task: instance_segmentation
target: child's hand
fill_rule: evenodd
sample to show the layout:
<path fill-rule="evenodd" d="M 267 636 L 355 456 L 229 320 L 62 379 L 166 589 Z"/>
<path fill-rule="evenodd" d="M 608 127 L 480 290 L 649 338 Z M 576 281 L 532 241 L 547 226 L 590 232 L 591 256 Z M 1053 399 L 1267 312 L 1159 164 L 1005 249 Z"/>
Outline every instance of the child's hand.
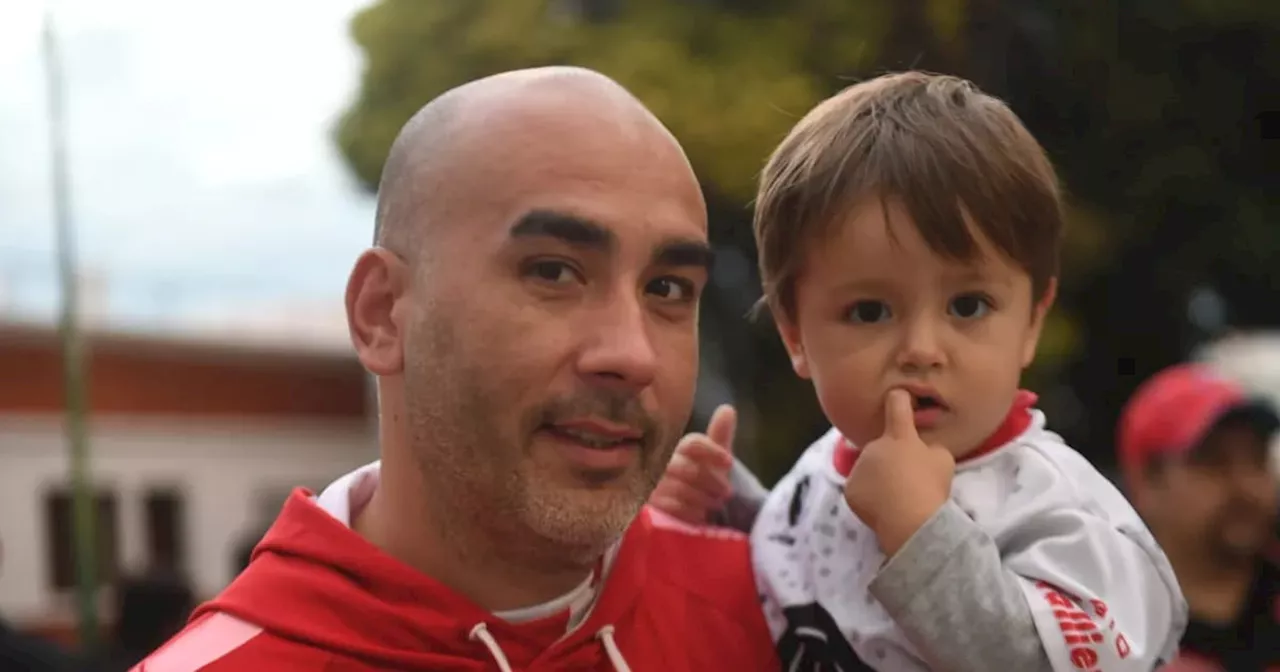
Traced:
<path fill-rule="evenodd" d="M 722 405 L 715 410 L 709 422 L 706 434 L 692 433 L 683 437 L 678 444 L 663 477 L 651 495 L 649 504 L 662 511 L 692 525 L 706 525 L 710 513 L 722 507 L 732 494 L 729 477 L 733 462 L 732 445 L 736 422 L 736 412 L 731 405 Z"/>
<path fill-rule="evenodd" d="M 948 500 L 955 467 L 954 457 L 945 447 L 925 445 L 915 427 L 910 393 L 895 388 L 886 397 L 884 435 L 864 446 L 845 485 L 845 498 L 852 511 L 875 532 L 882 551 L 890 557 Z"/>

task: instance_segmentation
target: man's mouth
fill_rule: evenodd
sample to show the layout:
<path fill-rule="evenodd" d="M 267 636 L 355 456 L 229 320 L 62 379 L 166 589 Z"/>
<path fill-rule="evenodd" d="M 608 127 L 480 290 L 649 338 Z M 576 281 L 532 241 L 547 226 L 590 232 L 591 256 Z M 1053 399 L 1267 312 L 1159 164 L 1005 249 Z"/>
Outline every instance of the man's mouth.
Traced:
<path fill-rule="evenodd" d="M 606 450 L 638 448 L 642 443 L 644 436 L 643 432 L 632 428 L 595 422 L 567 422 L 544 425 L 543 430 L 560 438 L 593 449 Z"/>

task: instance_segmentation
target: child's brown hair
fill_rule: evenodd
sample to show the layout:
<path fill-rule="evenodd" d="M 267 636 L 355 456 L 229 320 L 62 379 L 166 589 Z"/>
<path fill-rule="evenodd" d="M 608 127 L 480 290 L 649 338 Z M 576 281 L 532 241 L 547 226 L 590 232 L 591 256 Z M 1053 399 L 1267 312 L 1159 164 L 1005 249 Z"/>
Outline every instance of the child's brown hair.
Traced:
<path fill-rule="evenodd" d="M 794 320 L 794 286 L 809 245 L 827 235 L 844 213 L 866 199 L 900 199 L 925 242 L 934 252 L 952 260 L 973 260 L 979 248 L 965 216 L 995 248 L 1019 265 L 1032 279 L 1033 296 L 1039 299 L 1057 273 L 1065 219 L 1056 173 L 1042 148 L 1005 104 L 960 78 L 913 71 L 882 76 L 853 85 L 818 105 L 798 123 L 772 155 L 761 175 L 754 224 L 765 303 Z"/>

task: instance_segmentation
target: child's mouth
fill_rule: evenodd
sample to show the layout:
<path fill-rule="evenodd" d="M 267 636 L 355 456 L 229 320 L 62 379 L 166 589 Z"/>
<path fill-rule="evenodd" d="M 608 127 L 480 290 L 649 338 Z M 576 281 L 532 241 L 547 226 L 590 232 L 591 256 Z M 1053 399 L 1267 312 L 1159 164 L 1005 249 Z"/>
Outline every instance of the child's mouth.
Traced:
<path fill-rule="evenodd" d="M 941 401 L 934 397 L 930 396 L 921 396 L 913 395 L 912 399 L 913 403 L 913 410 L 920 411 L 931 410 L 935 409 L 942 410 L 945 408 Z"/>
<path fill-rule="evenodd" d="M 918 430 L 930 430 L 936 428 L 942 420 L 948 409 L 945 403 L 937 397 L 925 394 L 912 394 L 913 420 Z"/>

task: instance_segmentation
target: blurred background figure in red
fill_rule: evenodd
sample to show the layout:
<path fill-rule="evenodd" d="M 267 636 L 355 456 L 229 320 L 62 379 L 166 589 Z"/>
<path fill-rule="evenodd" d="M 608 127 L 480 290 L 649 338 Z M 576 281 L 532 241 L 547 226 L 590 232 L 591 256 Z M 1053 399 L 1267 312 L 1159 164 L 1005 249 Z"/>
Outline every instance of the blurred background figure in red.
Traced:
<path fill-rule="evenodd" d="M 1213 662 L 1225 670 L 1263 670 L 1280 668 L 1280 576 L 1274 532 L 1279 492 L 1270 467 L 1270 447 L 1280 423 L 1271 402 L 1251 397 L 1238 385 L 1203 364 L 1182 364 L 1166 369 L 1143 384 L 1123 410 L 1118 431 L 1118 449 L 1130 496 L 1170 559 L 1188 603 L 1190 621 L 1182 640 L 1182 664 Z"/>

